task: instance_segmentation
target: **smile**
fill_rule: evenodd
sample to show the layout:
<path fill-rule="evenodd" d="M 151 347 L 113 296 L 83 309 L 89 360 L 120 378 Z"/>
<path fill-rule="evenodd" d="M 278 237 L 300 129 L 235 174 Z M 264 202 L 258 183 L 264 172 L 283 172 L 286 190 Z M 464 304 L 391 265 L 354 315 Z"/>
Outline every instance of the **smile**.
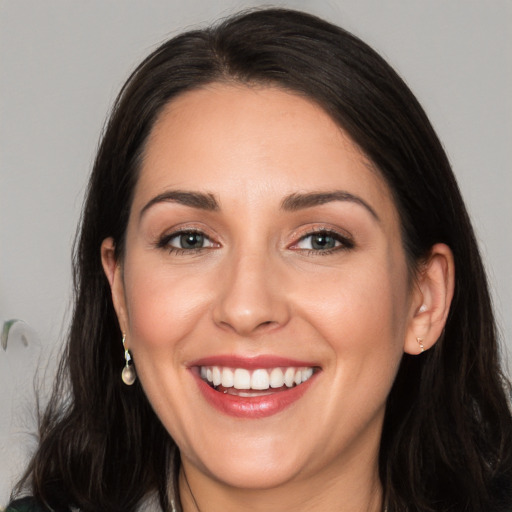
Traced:
<path fill-rule="evenodd" d="M 310 367 L 278 367 L 266 369 L 262 368 L 251 370 L 244 368 L 234 368 L 218 366 L 200 366 L 200 376 L 202 380 L 218 391 L 233 395 L 244 397 L 259 396 L 285 390 L 299 385 L 307 381 L 313 376 L 314 368 Z"/>
<path fill-rule="evenodd" d="M 314 362 L 302 361 L 273 356 L 241 357 L 229 355 L 209 357 L 194 361 L 188 365 L 200 391 L 207 403 L 221 413 L 241 419 L 261 419 L 282 412 L 301 400 L 315 384 L 323 370 Z"/>

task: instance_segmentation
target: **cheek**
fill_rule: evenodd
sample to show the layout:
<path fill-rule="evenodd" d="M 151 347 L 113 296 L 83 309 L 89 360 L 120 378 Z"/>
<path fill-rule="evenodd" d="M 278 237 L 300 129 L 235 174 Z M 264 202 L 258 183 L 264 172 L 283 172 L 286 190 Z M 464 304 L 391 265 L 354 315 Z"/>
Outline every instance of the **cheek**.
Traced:
<path fill-rule="evenodd" d="M 385 261 L 381 264 L 353 266 L 333 272 L 319 287 L 319 283 L 304 283 L 304 289 L 296 291 L 301 297 L 303 314 L 322 331 L 326 333 L 326 338 L 331 340 L 337 346 L 346 348 L 363 349 L 382 342 L 398 343 L 401 339 L 407 306 L 407 285 L 401 273 L 394 270 L 396 263 Z"/>
<path fill-rule="evenodd" d="M 391 254 L 380 258 L 370 258 L 366 261 L 360 260 L 357 265 L 351 265 L 332 274 L 329 280 L 325 280 L 322 287 L 310 286 L 310 294 L 300 293 L 309 300 L 302 302 L 302 314 L 328 344 L 331 356 L 326 371 L 332 378 L 333 394 L 338 400 L 338 406 L 364 417 L 371 410 L 379 410 L 384 404 L 397 372 L 402 356 L 408 306 L 408 287 L 405 260 Z"/>
<path fill-rule="evenodd" d="M 133 338 L 134 350 L 156 352 L 179 348 L 179 341 L 197 326 L 198 320 L 205 312 L 211 299 L 209 296 L 211 288 L 205 283 L 204 275 L 187 272 L 172 271 L 166 266 L 150 260 L 147 265 L 137 264 L 134 257 L 134 264 L 126 267 L 125 289 L 130 332 Z"/>

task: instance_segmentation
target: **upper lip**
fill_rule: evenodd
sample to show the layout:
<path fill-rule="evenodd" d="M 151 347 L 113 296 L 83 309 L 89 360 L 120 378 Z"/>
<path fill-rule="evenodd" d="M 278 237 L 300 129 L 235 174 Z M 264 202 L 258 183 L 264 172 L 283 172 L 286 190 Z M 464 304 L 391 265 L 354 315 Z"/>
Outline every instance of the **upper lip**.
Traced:
<path fill-rule="evenodd" d="M 320 366 L 314 362 L 272 355 L 244 356 L 229 354 L 218 355 L 201 358 L 188 363 L 187 365 L 189 368 L 207 366 L 218 366 L 236 368 L 242 368 L 250 370 L 283 367 L 315 367 Z"/>

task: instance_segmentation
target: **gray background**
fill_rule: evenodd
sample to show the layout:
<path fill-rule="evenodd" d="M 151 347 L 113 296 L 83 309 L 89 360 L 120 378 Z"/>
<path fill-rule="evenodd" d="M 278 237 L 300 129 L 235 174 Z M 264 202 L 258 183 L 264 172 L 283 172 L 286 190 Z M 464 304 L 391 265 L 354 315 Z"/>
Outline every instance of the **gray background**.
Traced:
<path fill-rule="evenodd" d="M 34 442 L 34 375 L 38 367 L 36 388 L 52 379 L 57 353 L 68 322 L 71 284 L 70 251 L 86 181 L 106 112 L 130 71 L 155 45 L 182 29 L 210 22 L 244 7 L 265 5 L 261 2 L 189 0 L 87 0 L 0 0 L 0 319 L 21 318 L 30 326 L 25 328 L 28 348 L 21 343 L 22 330 L 15 331 L 7 352 L 0 351 L 0 506 L 6 502 L 9 488 Z M 511 174 L 512 112 L 512 2 L 508 0 L 367 0 L 307 1 L 291 0 L 273 4 L 294 7 L 316 13 L 356 33 L 385 56 L 403 76 L 426 109 L 447 150 L 470 210 L 488 269 L 499 322 L 510 352 L 512 345 L 512 178 Z"/>

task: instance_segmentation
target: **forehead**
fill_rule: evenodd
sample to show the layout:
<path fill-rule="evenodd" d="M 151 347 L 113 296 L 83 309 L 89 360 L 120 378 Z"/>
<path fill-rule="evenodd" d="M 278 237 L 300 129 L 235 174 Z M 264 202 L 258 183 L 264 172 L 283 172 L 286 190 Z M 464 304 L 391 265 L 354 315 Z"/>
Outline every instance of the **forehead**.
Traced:
<path fill-rule="evenodd" d="M 389 213 L 395 212 L 388 187 L 379 173 L 345 132 L 314 102 L 297 94 L 276 87 L 223 84 L 212 84 L 206 87 L 185 93 L 171 101 L 163 110 L 153 128 L 146 145 L 134 202 L 140 202 L 167 189 L 193 189 L 215 194 L 223 201 L 240 199 L 245 202 L 264 198 L 270 201 L 274 196 L 277 202 L 282 196 L 298 192 L 339 189 L 365 196 L 371 203 L 387 202 Z"/>

